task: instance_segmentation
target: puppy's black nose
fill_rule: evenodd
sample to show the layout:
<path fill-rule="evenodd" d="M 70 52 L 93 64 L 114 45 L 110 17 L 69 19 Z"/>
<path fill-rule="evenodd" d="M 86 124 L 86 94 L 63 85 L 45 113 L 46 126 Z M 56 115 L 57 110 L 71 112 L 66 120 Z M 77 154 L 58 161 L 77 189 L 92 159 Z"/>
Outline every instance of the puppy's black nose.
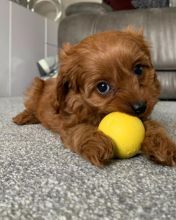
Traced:
<path fill-rule="evenodd" d="M 147 105 L 146 107 L 146 102 L 142 101 L 140 102 L 134 103 L 132 106 L 132 108 L 135 114 L 138 115 L 145 112 Z"/>

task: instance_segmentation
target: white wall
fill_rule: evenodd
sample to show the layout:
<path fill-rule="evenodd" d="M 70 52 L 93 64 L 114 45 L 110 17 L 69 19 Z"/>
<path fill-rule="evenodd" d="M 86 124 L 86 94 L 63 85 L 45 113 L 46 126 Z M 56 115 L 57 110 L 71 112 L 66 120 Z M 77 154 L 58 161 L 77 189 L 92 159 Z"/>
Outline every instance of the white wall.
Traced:
<path fill-rule="evenodd" d="M 0 96 L 21 96 L 29 85 L 34 77 L 39 75 L 38 70 L 36 64 L 38 60 L 44 57 L 49 56 L 53 56 L 57 54 L 57 32 L 58 24 L 39 15 L 35 13 L 33 13 L 27 9 L 19 5 L 7 0 L 0 0 Z M 87 0 L 63 0 L 63 7 L 65 8 L 69 5 L 78 2 L 87 2 Z M 91 2 L 97 2 L 101 3 L 103 0 L 88 0 Z"/>
<path fill-rule="evenodd" d="M 9 5 L 7 1 L 8 0 L 1 0 L 0 3 L 0 95 L 3 96 L 4 96 L 9 93 L 9 53 Z"/>
<path fill-rule="evenodd" d="M 36 64 L 38 60 L 46 56 L 55 56 L 57 53 L 57 30 L 58 24 L 38 15 L 19 5 L 6 0 L 0 0 L 0 67 L 0 96 L 21 96 L 29 85 L 34 77 L 39 75 L 38 70 Z"/>

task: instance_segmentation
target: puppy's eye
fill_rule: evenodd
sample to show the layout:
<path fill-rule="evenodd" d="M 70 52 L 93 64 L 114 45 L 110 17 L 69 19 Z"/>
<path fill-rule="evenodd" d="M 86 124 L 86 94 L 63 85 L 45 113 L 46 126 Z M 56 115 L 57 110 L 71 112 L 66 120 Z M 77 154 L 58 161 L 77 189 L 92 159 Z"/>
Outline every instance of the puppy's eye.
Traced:
<path fill-rule="evenodd" d="M 100 82 L 99 82 L 96 87 L 98 92 L 103 95 L 109 94 L 108 93 L 111 89 L 110 85 L 106 82 L 104 81 Z"/>
<path fill-rule="evenodd" d="M 143 66 L 141 64 L 137 64 L 134 68 L 134 70 L 133 70 L 135 74 L 139 76 L 143 74 Z"/>

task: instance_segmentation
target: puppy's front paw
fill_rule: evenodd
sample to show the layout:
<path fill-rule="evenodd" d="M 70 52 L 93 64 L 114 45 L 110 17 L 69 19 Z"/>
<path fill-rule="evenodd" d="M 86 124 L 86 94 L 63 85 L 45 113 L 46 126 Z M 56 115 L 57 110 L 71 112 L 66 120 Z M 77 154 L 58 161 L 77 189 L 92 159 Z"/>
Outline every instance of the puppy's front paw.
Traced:
<path fill-rule="evenodd" d="M 84 142 L 84 144 L 81 149 L 82 149 L 81 152 L 80 152 L 83 157 L 88 160 L 94 165 L 100 167 L 106 163 L 113 157 L 113 144 L 111 140 L 101 132 L 97 131 L 92 138 L 90 136 L 88 140 Z"/>
<path fill-rule="evenodd" d="M 172 166 L 176 166 L 176 144 L 170 139 L 165 130 L 158 122 L 151 120 L 146 120 L 148 121 L 144 121 L 144 124 L 146 129 L 146 133 L 144 141 L 142 145 L 142 151 L 148 158 L 157 163 L 164 165 Z"/>
<path fill-rule="evenodd" d="M 12 120 L 14 120 L 12 121 L 18 125 L 32 124 L 36 124 L 39 123 L 39 122 L 35 116 L 34 115 L 34 114 L 26 110 L 24 110 L 24 111 L 20 113 L 14 117 L 13 118 Z"/>
<path fill-rule="evenodd" d="M 176 166 L 176 145 L 166 136 L 159 136 L 155 135 L 157 136 L 152 136 L 144 141 L 142 148 L 144 154 L 151 160 L 157 163 L 164 165 L 172 166 Z"/>
<path fill-rule="evenodd" d="M 155 154 L 151 156 L 153 157 L 151 159 L 155 160 L 154 161 L 163 165 L 172 166 L 176 166 L 176 146 L 172 143 L 169 142 L 167 143 L 166 144 L 167 147 L 164 149 L 163 147 L 163 151 L 159 151 Z"/>

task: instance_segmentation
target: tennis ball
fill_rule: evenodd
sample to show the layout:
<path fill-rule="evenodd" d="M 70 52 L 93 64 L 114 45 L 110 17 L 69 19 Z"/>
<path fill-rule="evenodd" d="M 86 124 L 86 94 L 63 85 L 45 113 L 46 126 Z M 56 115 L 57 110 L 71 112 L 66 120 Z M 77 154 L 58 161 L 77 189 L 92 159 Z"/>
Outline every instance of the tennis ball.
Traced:
<path fill-rule="evenodd" d="M 98 127 L 98 129 L 104 133 L 106 135 L 111 138 L 114 143 L 115 147 L 114 148 L 114 157 L 117 157 L 123 159 L 132 157 L 139 153 L 141 145 L 144 139 L 145 135 L 145 129 L 143 124 L 141 120 L 137 117 L 129 115 L 124 113 L 118 112 L 112 112 L 104 117 L 101 121 Z"/>

